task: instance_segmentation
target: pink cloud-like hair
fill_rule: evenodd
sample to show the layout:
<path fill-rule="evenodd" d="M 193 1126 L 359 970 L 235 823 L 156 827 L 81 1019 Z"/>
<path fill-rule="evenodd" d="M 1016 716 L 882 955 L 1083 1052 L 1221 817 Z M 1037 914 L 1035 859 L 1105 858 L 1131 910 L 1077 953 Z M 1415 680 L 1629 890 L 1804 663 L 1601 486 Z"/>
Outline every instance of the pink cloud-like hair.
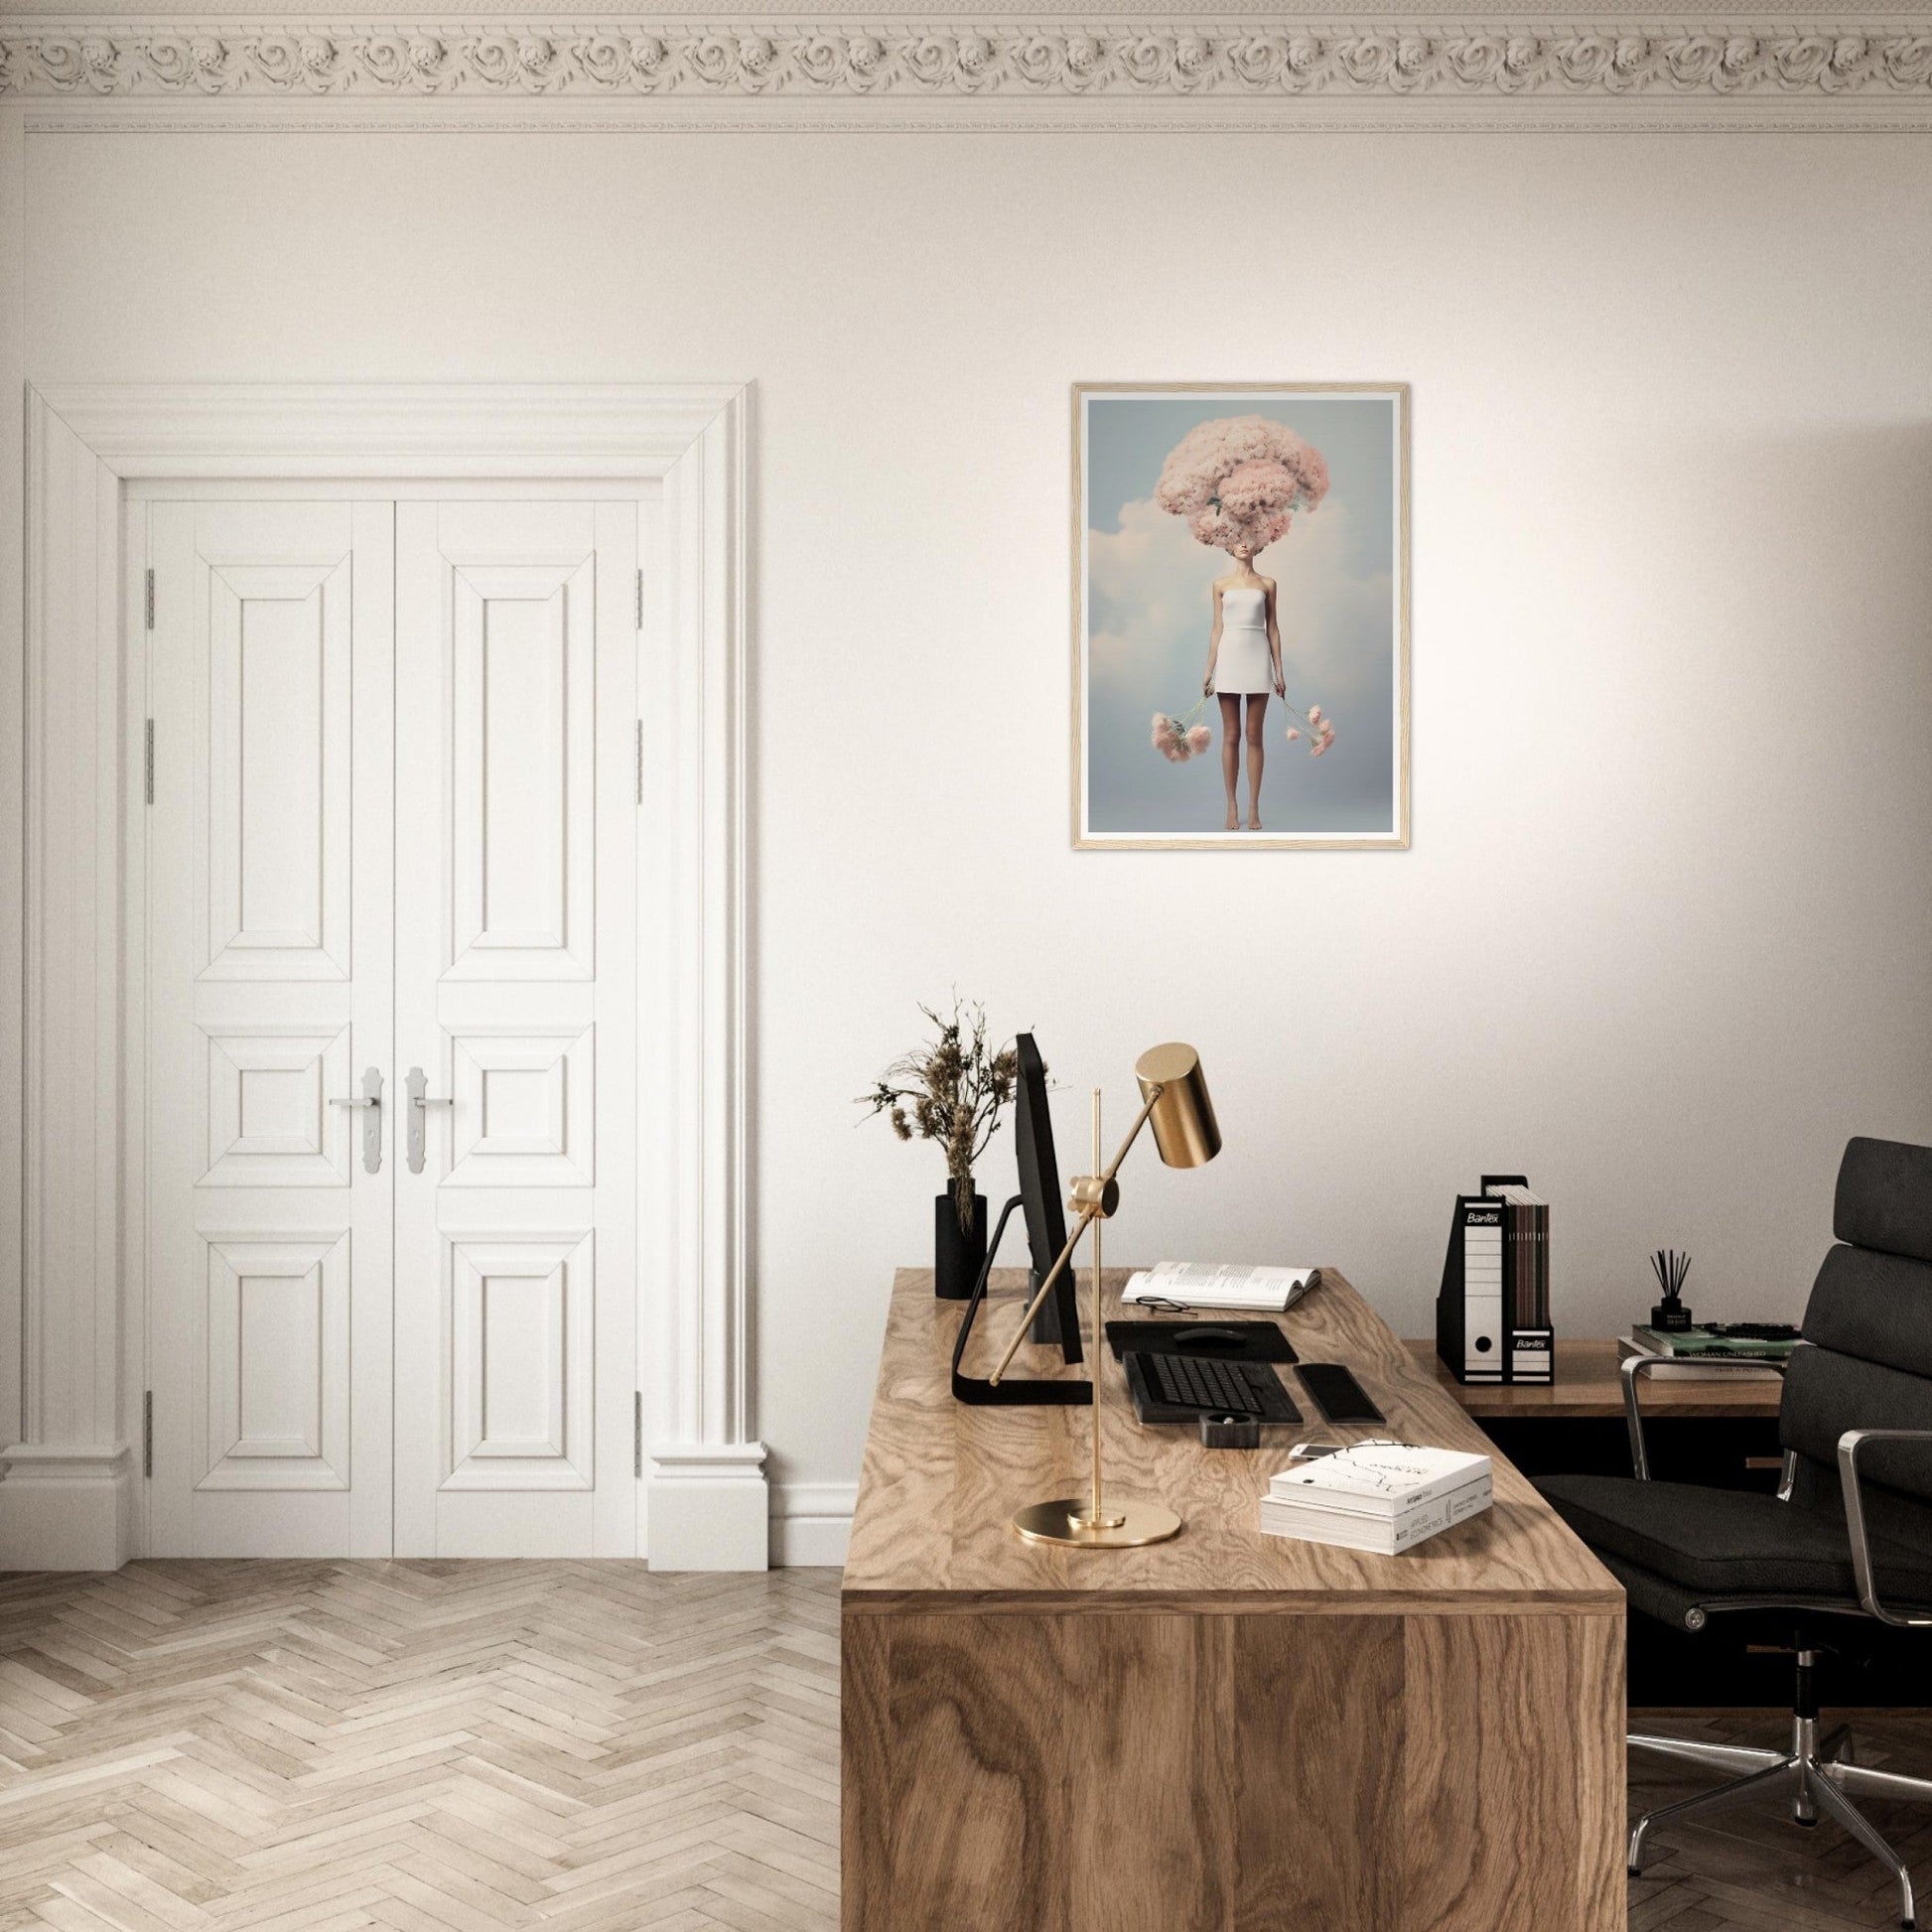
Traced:
<path fill-rule="evenodd" d="M 1262 550 L 1286 534 L 1296 510 L 1315 508 L 1329 490 L 1329 475 L 1322 455 L 1287 426 L 1257 415 L 1213 419 L 1196 425 L 1167 457 L 1154 496 L 1161 509 L 1185 518 L 1197 541 L 1224 550 L 1247 541 Z"/>

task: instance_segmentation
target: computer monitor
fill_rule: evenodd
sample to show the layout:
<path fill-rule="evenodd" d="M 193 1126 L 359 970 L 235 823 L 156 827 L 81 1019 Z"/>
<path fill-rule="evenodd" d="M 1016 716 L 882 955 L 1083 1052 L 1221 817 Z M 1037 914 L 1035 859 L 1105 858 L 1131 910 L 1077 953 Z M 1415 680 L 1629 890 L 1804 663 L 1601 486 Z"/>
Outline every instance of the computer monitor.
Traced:
<path fill-rule="evenodd" d="M 1018 1068 L 1016 1095 L 1016 1153 L 1020 1188 L 1031 1253 L 1033 1294 L 1066 1245 L 1066 1229 L 1049 1107 L 1046 1069 L 1032 1034 L 1019 1034 L 1015 1039 Z M 1073 1269 L 1068 1267 L 1041 1308 L 1032 1329 L 1033 1341 L 1060 1346 L 1064 1360 L 1071 1365 L 1083 1359 Z"/>
<path fill-rule="evenodd" d="M 956 1400 L 973 1405 L 1082 1405 L 1092 1402 L 1092 1381 L 1004 1376 L 999 1383 L 966 1372 L 965 1364 L 974 1326 L 1008 1222 L 1016 1209 L 1023 1210 L 1030 1244 L 1031 1300 L 1065 1245 L 1066 1231 L 1048 1103 L 1045 1068 L 1032 1035 L 1017 1035 L 1016 1154 L 1021 1190 L 1003 1206 L 980 1276 L 964 1310 L 954 1341 L 951 1384 Z M 1067 1267 L 1045 1300 L 1031 1331 L 1032 1339 L 1059 1347 L 1065 1364 L 1083 1361 L 1073 1268 Z"/>

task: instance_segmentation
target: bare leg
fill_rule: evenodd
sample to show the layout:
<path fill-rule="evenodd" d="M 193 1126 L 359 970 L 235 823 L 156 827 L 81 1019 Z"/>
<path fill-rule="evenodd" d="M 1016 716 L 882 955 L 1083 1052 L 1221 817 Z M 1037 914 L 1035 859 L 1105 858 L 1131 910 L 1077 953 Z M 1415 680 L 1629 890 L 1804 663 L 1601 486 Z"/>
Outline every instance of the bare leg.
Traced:
<path fill-rule="evenodd" d="M 1263 829 L 1259 814 L 1259 796 L 1264 765 L 1264 724 L 1268 695 L 1264 693 L 1249 696 L 1247 701 L 1246 736 L 1249 799 L 1248 829 L 1255 832 Z"/>
<path fill-rule="evenodd" d="M 1222 765 L 1227 804 L 1226 830 L 1238 830 L 1237 784 L 1239 767 L 1241 723 L 1241 698 L 1237 695 L 1220 695 L 1218 700 L 1222 719 Z"/>

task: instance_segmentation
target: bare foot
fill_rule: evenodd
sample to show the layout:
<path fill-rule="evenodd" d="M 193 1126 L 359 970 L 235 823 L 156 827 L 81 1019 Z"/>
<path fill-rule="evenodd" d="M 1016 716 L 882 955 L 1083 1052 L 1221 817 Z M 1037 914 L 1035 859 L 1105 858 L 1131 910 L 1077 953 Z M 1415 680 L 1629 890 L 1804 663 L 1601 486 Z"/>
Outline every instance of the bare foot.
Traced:
<path fill-rule="evenodd" d="M 1226 829 L 1230 831 L 1239 830 L 1239 824 L 1237 808 L 1231 804 L 1228 809 L 1226 821 Z"/>
<path fill-rule="evenodd" d="M 1256 833 L 1264 829 L 1257 813 L 1251 813 L 1248 822 L 1247 829 Z"/>

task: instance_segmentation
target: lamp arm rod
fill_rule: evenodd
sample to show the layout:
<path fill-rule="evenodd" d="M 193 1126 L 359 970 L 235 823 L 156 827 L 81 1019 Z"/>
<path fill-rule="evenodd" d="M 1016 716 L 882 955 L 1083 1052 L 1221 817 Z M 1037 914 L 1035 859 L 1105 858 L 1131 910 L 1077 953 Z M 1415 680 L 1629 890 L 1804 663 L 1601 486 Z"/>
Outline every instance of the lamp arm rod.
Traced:
<path fill-rule="evenodd" d="M 1165 1091 L 1165 1087 L 1157 1085 L 1147 1097 L 1144 1105 L 1101 1178 L 1103 1183 L 1110 1183 L 1116 1178 L 1120 1169 Z"/>
<path fill-rule="evenodd" d="M 1097 1214 L 1095 1208 L 1082 1211 L 1066 1242 L 1024 1314 L 999 1363 L 988 1377 L 989 1385 L 998 1386 L 1047 1295 L 1065 1270 L 1078 1243 Z"/>
<path fill-rule="evenodd" d="M 999 1363 L 988 1378 L 990 1385 L 997 1386 L 1013 1359 L 1049 1292 L 1067 1267 L 1078 1244 L 1090 1224 L 1100 1216 L 1097 1206 L 1082 1209 L 1076 1224 L 1025 1312 Z M 1122 1143 L 1105 1173 L 1099 1177 L 1103 1185 L 1112 1183 L 1126 1157 L 1152 1113 L 1164 1089 L 1156 1086 Z M 1102 1338 L 1096 1334 L 1093 1345 L 1098 1349 Z"/>

